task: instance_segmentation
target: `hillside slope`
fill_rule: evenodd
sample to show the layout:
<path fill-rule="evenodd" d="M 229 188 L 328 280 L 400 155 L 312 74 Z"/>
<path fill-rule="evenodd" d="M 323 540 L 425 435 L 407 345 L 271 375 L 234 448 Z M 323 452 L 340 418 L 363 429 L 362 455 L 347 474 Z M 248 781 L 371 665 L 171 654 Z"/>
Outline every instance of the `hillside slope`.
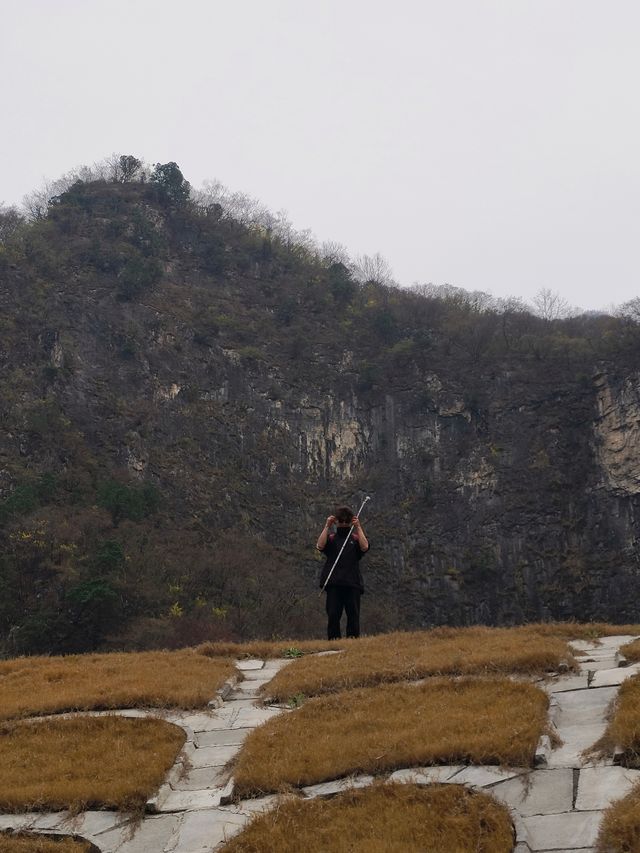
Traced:
<path fill-rule="evenodd" d="M 457 298 L 442 299 L 355 281 L 344 266 L 321 261 L 309 251 L 228 219 L 218 207 L 202 210 L 150 183 L 77 183 L 52 204 L 47 217 L 15 228 L 0 247 L 0 582 L 0 641 L 6 653 L 185 644 L 205 638 L 306 635 L 322 629 L 322 607 L 315 591 L 315 538 L 334 502 L 372 495 L 366 527 L 373 546 L 366 560 L 365 629 L 570 618 L 632 621 L 640 619 L 636 588 L 638 556 L 635 516 L 639 503 L 640 336 L 635 326 L 606 316 L 546 322 L 519 310 L 484 310 Z"/>

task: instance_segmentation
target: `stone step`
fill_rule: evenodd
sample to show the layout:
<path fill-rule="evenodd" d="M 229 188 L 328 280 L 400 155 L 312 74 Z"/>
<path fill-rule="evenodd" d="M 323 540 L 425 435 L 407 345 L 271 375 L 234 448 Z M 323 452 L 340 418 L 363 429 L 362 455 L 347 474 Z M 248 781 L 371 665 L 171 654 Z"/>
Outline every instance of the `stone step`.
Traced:
<path fill-rule="evenodd" d="M 618 686 L 623 683 L 626 679 L 638 674 L 640 671 L 640 663 L 636 663 L 625 667 L 618 667 L 602 670 L 596 672 L 590 685 L 591 688 Z"/>
<path fill-rule="evenodd" d="M 526 834 L 526 841 L 532 853 L 541 853 L 545 851 L 580 850 L 594 847 L 596 842 L 602 813 L 598 811 L 583 811 L 557 814 L 537 815 L 522 818 Z"/>

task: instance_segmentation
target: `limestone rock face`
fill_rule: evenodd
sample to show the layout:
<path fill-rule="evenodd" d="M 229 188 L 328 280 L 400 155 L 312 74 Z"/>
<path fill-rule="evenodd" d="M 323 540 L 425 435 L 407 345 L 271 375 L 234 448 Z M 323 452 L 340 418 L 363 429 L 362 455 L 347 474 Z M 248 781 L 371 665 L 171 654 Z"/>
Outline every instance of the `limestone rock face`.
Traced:
<path fill-rule="evenodd" d="M 640 621 L 640 380 L 636 345 L 592 355 L 593 341 L 618 339 L 596 319 L 582 319 L 573 332 L 523 315 L 498 316 L 367 284 L 359 288 L 307 257 L 232 222 L 154 206 L 149 185 L 92 186 L 56 208 L 50 220 L 35 224 L 8 261 L 0 250 L 0 581 L 15 593 L 0 600 L 0 652 L 3 636 L 58 637 L 57 651 L 79 650 L 71 644 L 86 631 L 96 646 L 144 620 L 148 632 L 176 631 L 175 643 L 194 644 L 206 613 L 206 631 L 284 636 L 322 631 L 323 613 L 314 593 L 320 561 L 313 547 L 322 524 L 336 502 L 358 505 L 364 494 L 372 497 L 364 518 L 373 547 L 365 562 L 365 630 L 553 619 Z M 153 515 L 140 503 L 148 486 L 159 492 Z"/>
<path fill-rule="evenodd" d="M 595 383 L 597 391 L 597 416 L 595 422 L 595 444 L 598 463 L 601 468 L 603 485 L 613 492 L 623 495 L 637 495 L 640 491 L 640 375 L 635 373 L 613 384 L 605 373 L 596 377 Z"/>

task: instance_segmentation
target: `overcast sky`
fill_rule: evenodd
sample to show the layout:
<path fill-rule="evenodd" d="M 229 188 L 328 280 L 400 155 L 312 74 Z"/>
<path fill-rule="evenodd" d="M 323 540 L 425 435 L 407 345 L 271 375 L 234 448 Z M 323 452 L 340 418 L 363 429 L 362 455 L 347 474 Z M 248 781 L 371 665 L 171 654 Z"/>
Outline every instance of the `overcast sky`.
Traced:
<path fill-rule="evenodd" d="M 176 161 L 194 186 L 213 178 L 259 198 L 274 210 L 285 208 L 297 229 L 311 228 L 319 238 L 343 242 L 352 254 L 380 252 L 390 262 L 399 283 L 434 282 L 528 298 L 545 286 L 584 308 L 600 308 L 635 297 L 640 271 L 640 4 L 635 0 L 325 0 L 179 0 L 0 0 L 0 51 L 2 138 L 0 201 L 15 203 L 44 180 L 113 153 L 131 153 L 150 162 Z"/>

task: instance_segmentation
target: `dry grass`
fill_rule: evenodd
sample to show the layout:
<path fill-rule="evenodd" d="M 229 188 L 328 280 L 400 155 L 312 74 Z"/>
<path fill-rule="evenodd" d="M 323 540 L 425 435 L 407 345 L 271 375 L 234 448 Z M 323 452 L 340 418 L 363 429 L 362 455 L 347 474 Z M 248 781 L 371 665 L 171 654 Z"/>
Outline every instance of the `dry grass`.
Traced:
<path fill-rule="evenodd" d="M 259 640 L 242 643 L 217 641 L 213 642 L 207 642 L 194 649 L 201 654 L 212 657 L 232 657 L 238 659 L 254 658 L 259 659 L 270 659 L 312 654 L 323 651 L 344 649 L 351 641 L 343 640 L 305 640 L 286 639 L 277 641 L 269 640 Z"/>
<path fill-rule="evenodd" d="M 139 811 L 148 798 L 160 785 L 185 741 L 183 729 L 163 721 L 151 719 L 130 719 L 114 716 L 64 718 L 28 723 L 5 723 L 0 728 L 0 812 L 55 811 L 68 809 L 77 812 L 91 808 L 100 808 Z"/>
<path fill-rule="evenodd" d="M 627 623 L 618 625 L 609 623 L 581 623 L 568 621 L 570 622 L 542 623 L 533 623 L 521 627 L 525 630 L 532 630 L 540 634 L 561 637 L 578 640 L 592 640 L 607 636 L 631 635 L 640 634 L 640 625 Z"/>
<path fill-rule="evenodd" d="M 292 799 L 273 811 L 255 818 L 246 829 L 223 847 L 223 853 L 319 853 L 388 853 L 395 850 L 410 853 L 509 853 L 513 848 L 513 828 L 508 810 L 489 796 L 454 785 L 421 787 L 408 785 L 377 785 L 365 790 L 351 790 L 328 800 L 318 799 L 307 801 Z"/>
<path fill-rule="evenodd" d="M 351 640 L 306 640 L 284 639 L 279 641 L 267 640 L 259 640 L 242 643 L 216 641 L 202 644 L 195 649 L 202 654 L 214 657 L 255 658 L 268 659 L 285 657 L 288 650 L 295 649 L 303 655 L 313 654 L 317 652 L 349 648 Z M 640 625 L 613 625 L 605 623 L 556 622 L 558 623 L 531 623 L 512 630 L 536 633 L 536 635 L 569 639 L 582 639 L 589 640 L 604 636 L 624 634 L 640 634 Z M 450 628 L 438 628 L 414 633 L 426 639 L 443 635 L 456 635 L 469 630 L 476 630 L 483 626 L 476 626 L 470 629 Z M 393 637 L 399 634 L 392 634 L 361 638 L 358 643 L 363 643 L 383 637 Z"/>
<path fill-rule="evenodd" d="M 596 756 L 612 755 L 615 746 L 619 746 L 624 752 L 622 763 L 628 767 L 640 767 L 640 677 L 633 676 L 622 683 L 614 703 L 610 720 L 604 735 L 588 752 Z"/>
<path fill-rule="evenodd" d="M 640 661 L 640 639 L 626 644 L 620 648 L 620 652 L 630 663 L 634 663 Z"/>
<path fill-rule="evenodd" d="M 460 675 L 505 673 L 540 674 L 557 669 L 563 659 L 576 666 L 565 639 L 534 628 L 508 628 L 435 629 L 428 632 L 394 633 L 348 642 L 340 655 L 305 657 L 280 671 L 264 689 L 274 701 L 287 701 L 296 696 L 310 696 L 383 683 L 417 679 L 437 675 Z"/>
<path fill-rule="evenodd" d="M 0 720 L 76 710 L 105 710 L 129 707 L 176 707 L 189 709 L 205 706 L 225 680 L 235 672 L 232 661 L 205 657 L 190 651 L 77 655 L 60 657 L 23 657 L 0 662 Z"/>
<path fill-rule="evenodd" d="M 67 836 L 55 840 L 51 837 L 32 834 L 9 835 L 0 833 L 0 853 L 89 853 L 98 849 L 86 841 L 77 840 Z"/>
<path fill-rule="evenodd" d="M 636 786 L 627 796 L 616 802 L 605 811 L 599 833 L 597 847 L 598 853 L 638 853 L 640 849 L 640 786 Z"/>
<path fill-rule="evenodd" d="M 245 741 L 234 772 L 237 793 L 241 798 L 316 783 L 356 773 L 381 773 L 401 767 L 454 763 L 468 763 L 525 766 L 531 765 L 537 743 L 547 724 L 548 696 L 532 684 L 516 683 L 506 679 L 433 679 L 419 685 L 384 685 L 329 695 L 310 700 L 297 710 L 277 717 L 252 732 Z"/>

